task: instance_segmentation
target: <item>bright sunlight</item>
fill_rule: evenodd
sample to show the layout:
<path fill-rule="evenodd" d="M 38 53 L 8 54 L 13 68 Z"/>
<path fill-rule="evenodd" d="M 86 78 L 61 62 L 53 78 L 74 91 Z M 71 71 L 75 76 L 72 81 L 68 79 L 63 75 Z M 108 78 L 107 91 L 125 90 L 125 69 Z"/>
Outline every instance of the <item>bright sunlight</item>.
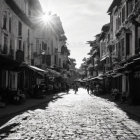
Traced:
<path fill-rule="evenodd" d="M 41 21 L 45 24 L 50 24 L 51 20 L 52 20 L 51 15 L 48 13 L 44 13 L 41 17 Z"/>

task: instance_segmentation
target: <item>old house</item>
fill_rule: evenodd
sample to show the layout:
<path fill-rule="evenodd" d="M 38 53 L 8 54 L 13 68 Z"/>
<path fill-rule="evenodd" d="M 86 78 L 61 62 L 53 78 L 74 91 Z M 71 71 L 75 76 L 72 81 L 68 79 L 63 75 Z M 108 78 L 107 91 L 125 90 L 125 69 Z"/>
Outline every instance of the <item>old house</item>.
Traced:
<path fill-rule="evenodd" d="M 138 60 L 139 56 L 139 42 L 140 34 L 139 36 L 140 30 L 140 25 L 139 14 L 140 16 L 139 10 L 140 6 L 140 2 L 136 0 L 126 0 L 128 1 L 120 0 L 114 0 L 110 6 L 108 10 L 108 12 L 110 16 L 110 43 L 112 50 L 112 61 L 114 81 L 115 86 L 121 91 L 119 92 L 126 92 L 127 96 L 131 97 L 131 100 L 135 103 L 139 102 L 140 99 L 138 87 L 139 79 L 138 73 L 139 69 L 139 64 Z"/>

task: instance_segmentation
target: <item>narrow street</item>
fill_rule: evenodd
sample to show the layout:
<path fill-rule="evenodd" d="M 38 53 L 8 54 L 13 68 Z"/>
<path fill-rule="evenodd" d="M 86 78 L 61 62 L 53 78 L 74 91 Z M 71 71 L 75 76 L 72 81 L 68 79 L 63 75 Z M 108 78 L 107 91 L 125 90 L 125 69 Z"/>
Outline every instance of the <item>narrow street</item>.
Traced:
<path fill-rule="evenodd" d="M 39 140 L 64 140 L 62 139 L 83 140 L 140 140 L 140 125 L 138 122 L 131 120 L 127 114 L 118 108 L 115 103 L 114 103 L 102 98 L 87 94 L 87 91 L 81 88 L 80 88 L 76 95 L 73 90 L 70 90 L 68 94 L 64 93 L 59 93 L 59 97 L 45 105 L 41 106 L 34 110 L 29 110 L 20 115 L 16 116 L 10 120 L 0 128 L 0 139 L 20 139 L 26 140 L 30 139 Z"/>

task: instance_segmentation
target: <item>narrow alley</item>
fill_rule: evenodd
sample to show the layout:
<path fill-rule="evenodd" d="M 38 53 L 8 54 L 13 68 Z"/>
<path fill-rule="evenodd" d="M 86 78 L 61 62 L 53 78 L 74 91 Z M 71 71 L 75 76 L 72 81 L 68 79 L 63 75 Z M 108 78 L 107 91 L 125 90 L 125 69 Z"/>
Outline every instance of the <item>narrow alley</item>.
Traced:
<path fill-rule="evenodd" d="M 63 140 L 67 139 L 76 140 L 131 140 L 140 140 L 140 124 L 134 120 L 130 119 L 128 115 L 120 109 L 118 108 L 116 104 L 106 99 L 92 95 L 89 95 L 85 89 L 80 88 L 76 94 L 73 90 L 70 90 L 68 94 L 64 93 L 60 93 L 55 95 L 60 97 L 56 99 L 44 105 L 40 106 L 36 109 L 28 110 L 21 114 L 16 116 L 3 125 L 0 129 L 0 139 L 6 139 L 4 140 L 11 139 L 20 139 L 49 140 Z"/>

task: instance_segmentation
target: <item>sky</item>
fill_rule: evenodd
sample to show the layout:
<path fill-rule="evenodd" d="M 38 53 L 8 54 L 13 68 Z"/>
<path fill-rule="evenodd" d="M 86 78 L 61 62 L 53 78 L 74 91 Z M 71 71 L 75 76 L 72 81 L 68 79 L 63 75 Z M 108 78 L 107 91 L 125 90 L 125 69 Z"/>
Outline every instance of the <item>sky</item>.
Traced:
<path fill-rule="evenodd" d="M 70 51 L 71 55 L 70 56 L 71 58 L 75 58 L 77 63 L 76 67 L 79 68 L 81 64 L 84 57 L 90 57 L 87 55 L 90 50 L 90 46 L 85 41 L 94 40 L 95 35 L 101 32 L 101 29 L 104 24 L 109 23 L 109 16 L 107 13 L 107 11 L 109 7 L 113 0 L 40 0 L 44 10 L 47 11 L 51 11 L 59 16 L 60 16 L 65 33 L 66 37 L 67 35 L 68 41 L 67 39 L 68 46 L 67 46 Z"/>

